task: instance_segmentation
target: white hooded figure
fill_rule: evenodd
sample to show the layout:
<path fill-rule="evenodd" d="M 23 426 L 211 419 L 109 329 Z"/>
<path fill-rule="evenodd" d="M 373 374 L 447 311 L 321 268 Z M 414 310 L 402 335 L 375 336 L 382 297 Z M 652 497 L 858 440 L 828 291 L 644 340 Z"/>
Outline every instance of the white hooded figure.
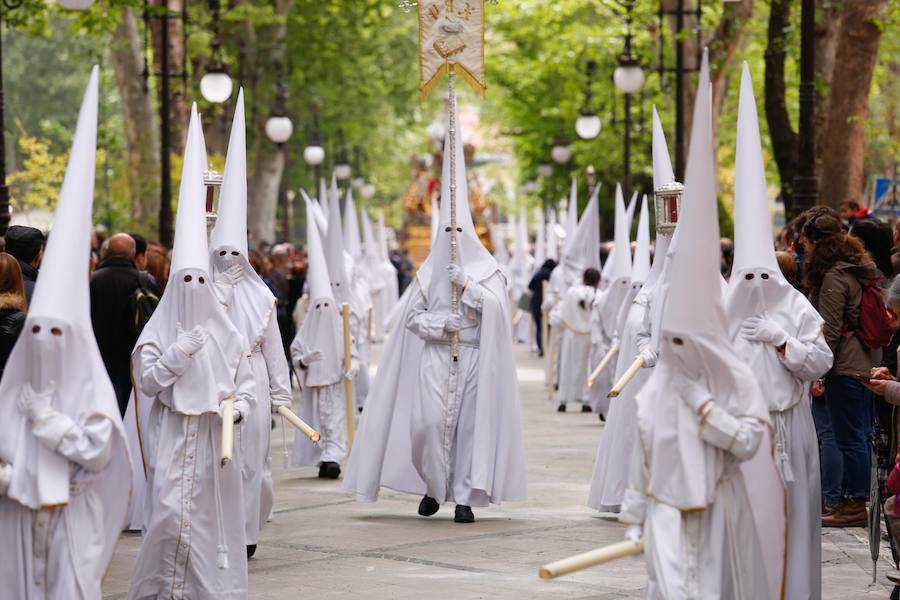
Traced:
<path fill-rule="evenodd" d="M 628 214 L 624 204 L 621 187 L 617 184 L 615 196 L 614 246 L 602 271 L 601 282 L 605 279 L 606 283 L 596 303 L 591 318 L 591 352 L 589 368 L 592 372 L 615 344 L 620 343 L 622 321 L 620 316 L 623 306 L 627 306 L 633 298 L 632 275 L 632 261 L 630 245 L 630 228 Z M 593 410 L 605 417 L 609 407 L 609 400 L 606 394 L 613 385 L 614 363 L 611 362 L 596 378 L 590 389 L 588 399 Z"/>
<path fill-rule="evenodd" d="M 694 115 L 685 191 L 692 201 L 682 212 L 678 230 L 685 243 L 674 258 L 672 280 L 663 323 L 660 360 L 645 386 L 637 393 L 638 433 L 628 486 L 619 519 L 629 525 L 625 536 L 636 540 L 643 534 L 648 577 L 647 597 L 653 599 L 684 598 L 750 600 L 773 597 L 741 463 L 771 450 L 764 443 L 769 422 L 765 399 L 749 367 L 732 347 L 720 294 L 719 233 L 716 206 L 711 116 L 709 111 L 708 58 L 704 51 Z M 766 486 L 766 481 L 752 481 L 753 487 Z"/>
<path fill-rule="evenodd" d="M 171 272 L 165 295 L 140 336 L 132 355 L 134 378 L 139 394 L 153 400 L 149 412 L 137 411 L 142 454 L 147 472 L 147 526 L 129 586 L 129 599 L 166 597 L 187 598 L 246 598 L 248 594 L 247 562 L 240 447 L 236 442 L 233 460 L 220 467 L 223 401 L 233 398 L 235 429 L 251 417 L 256 395 L 246 342 L 227 315 L 216 296 L 210 274 L 205 219 L 205 197 L 197 105 L 192 106 L 180 189 Z"/>
<path fill-rule="evenodd" d="M 559 242 L 557 232 L 558 225 L 557 220 L 557 213 L 555 209 L 551 208 L 549 212 L 549 217 L 546 229 L 546 252 L 545 259 L 552 259 L 557 262 L 559 256 Z"/>
<path fill-rule="evenodd" d="M 754 374 L 764 393 L 775 432 L 775 458 L 785 487 L 787 512 L 787 559 L 785 597 L 803 599 L 821 597 L 821 505 L 818 443 L 805 384 L 820 377 L 832 367 L 833 355 L 822 334 L 822 319 L 805 297 L 786 281 L 779 269 L 773 247 L 771 218 L 769 213 L 764 168 L 754 96 L 748 67 L 745 62 L 741 83 L 737 130 L 735 189 L 735 260 L 725 306 L 735 349 Z"/>
<path fill-rule="evenodd" d="M 392 297 L 399 287 L 396 272 L 392 264 L 390 271 L 386 267 L 381 247 L 380 240 L 376 238 L 374 226 L 367 212 L 363 209 L 362 214 L 363 244 L 363 261 L 370 278 L 371 295 L 373 308 L 372 341 L 378 343 L 382 342 L 386 333 L 385 323 L 388 315 L 396 303 L 396 298 Z"/>
<path fill-rule="evenodd" d="M 510 330 L 510 316 L 506 284 L 497 263 L 481 243 L 475 231 L 469 207 L 462 144 L 457 144 L 454 160 L 444 160 L 439 228 L 428 258 L 419 269 L 403 312 L 402 325 L 390 338 L 362 416 L 343 487 L 362 501 L 376 501 L 381 486 L 423 497 L 418 510 L 422 516 L 432 516 L 443 502 L 457 503 L 455 520 L 464 524 L 475 520 L 470 507 L 483 507 L 506 500 L 519 500 L 525 497 L 525 473 L 520 410 Z M 458 263 L 450 263 L 451 188 L 456 184 Z M 451 312 L 451 285 L 459 292 L 459 313 Z M 452 332 L 459 333 L 459 359 L 451 357 Z M 461 132 L 458 121 L 453 125 L 458 138 Z M 455 162 L 455 176 L 451 177 L 451 162 Z"/>
<path fill-rule="evenodd" d="M 91 325 L 88 279 L 98 105 L 98 68 L 94 67 L 86 90 L 50 236 L 23 330 L 10 356 L 0 388 L 0 539 L 0 578 L 3 597 L 18 600 L 53 598 L 100 600 L 101 583 L 126 517 L 131 480 L 130 459 L 114 392 L 101 359 Z"/>
<path fill-rule="evenodd" d="M 299 416 L 322 435 L 322 442 L 314 443 L 307 436 L 295 435 L 293 453 L 293 466 L 319 466 L 319 478 L 337 479 L 340 475 L 340 466 L 347 454 L 347 413 L 343 380 L 348 374 L 351 378 L 356 373 L 345 373 L 343 366 L 344 351 L 341 306 L 336 300 L 337 290 L 346 295 L 347 272 L 336 284 L 330 280 L 327 261 L 313 213 L 312 202 L 306 201 L 308 270 L 307 276 L 309 303 L 308 311 L 291 345 L 291 355 L 301 386 Z M 333 205 L 330 211 L 329 228 L 335 222 L 340 227 L 339 211 L 336 216 L 333 211 L 338 209 Z M 335 248 L 340 253 L 340 246 L 335 244 Z"/>
<path fill-rule="evenodd" d="M 596 192 L 586 207 L 577 228 L 572 236 L 567 238 L 563 262 L 553 270 L 555 274 L 558 270 L 580 272 L 579 283 L 569 286 L 549 315 L 549 324 L 558 331 L 559 358 L 557 399 L 559 412 L 565 412 L 567 403 L 587 401 L 587 381 L 591 350 L 591 317 L 596 303 L 599 299 L 599 225 L 598 196 Z M 581 410 L 590 410 L 586 403 Z"/>
<path fill-rule="evenodd" d="M 381 262 L 381 275 L 386 281 L 386 291 L 383 301 L 385 305 L 383 314 L 390 312 L 399 301 L 399 283 L 397 270 L 390 259 L 388 239 L 388 229 L 385 223 L 385 217 L 384 208 L 379 212 L 378 223 L 378 233 L 379 255 Z"/>
<path fill-rule="evenodd" d="M 530 340 L 531 323 L 532 319 L 529 311 L 518 306 L 522 296 L 527 292 L 533 270 L 533 259 L 528 251 L 528 237 L 527 222 L 524 207 L 515 223 L 515 234 L 512 258 L 509 265 L 511 305 L 519 308 L 515 312 L 513 332 L 514 340 L 520 343 L 526 343 Z"/>
<path fill-rule="evenodd" d="M 241 449 L 246 541 L 251 557 L 258 541 L 260 529 L 271 515 L 274 502 L 270 448 L 271 416 L 278 406 L 290 406 L 292 397 L 289 368 L 284 352 L 276 314 L 276 299 L 249 263 L 247 235 L 247 186 L 244 105 L 242 89 L 238 97 L 230 138 L 218 208 L 218 217 L 212 233 L 210 263 L 214 282 L 228 317 L 248 344 L 249 363 L 254 383 L 255 406 L 239 431 L 238 443 Z"/>
<path fill-rule="evenodd" d="M 618 512 L 626 486 L 636 431 L 636 407 L 633 400 L 634 395 L 649 375 L 650 370 L 642 370 L 637 376 L 641 379 L 633 382 L 627 389 L 627 394 L 611 400 L 606 418 L 607 424 L 601 437 L 593 472 L 587 506 L 600 511 Z M 649 214 L 646 197 L 644 197 L 639 218 L 637 240 L 632 269 L 631 289 L 628 302 L 624 304 L 618 318 L 620 325 L 619 351 L 617 355 L 614 381 L 618 380 L 630 366 L 639 352 L 636 341 L 636 334 L 643 325 L 646 306 L 645 298 L 640 293 L 645 282 L 652 283 L 651 278 L 649 230 Z M 605 396 L 609 390 L 601 387 L 596 390 Z"/>

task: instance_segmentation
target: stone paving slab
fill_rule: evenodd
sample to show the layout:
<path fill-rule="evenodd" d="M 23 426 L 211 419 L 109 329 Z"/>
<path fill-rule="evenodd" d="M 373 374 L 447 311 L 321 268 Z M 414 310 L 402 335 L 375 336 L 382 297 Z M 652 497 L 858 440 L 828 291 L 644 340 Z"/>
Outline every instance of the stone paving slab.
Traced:
<path fill-rule="evenodd" d="M 524 502 L 477 510 L 475 524 L 463 525 L 452 523 L 452 506 L 444 508 L 429 520 L 416 516 L 418 498 L 385 490 L 378 503 L 357 503 L 341 491 L 339 482 L 317 480 L 315 469 L 282 469 L 283 438 L 279 423 L 273 435 L 273 460 L 277 502 L 272 521 L 264 529 L 256 556 L 249 562 L 251 599 L 274 600 L 314 597 L 318 600 L 370 599 L 429 600 L 523 599 L 612 600 L 642 598 L 646 580 L 643 560 L 634 557 L 551 581 L 540 580 L 537 575 L 540 564 L 621 540 L 623 527 L 611 518 L 584 507 L 597 446 L 603 429 L 595 414 L 557 413 L 555 405 L 545 398 L 542 363 L 521 349 L 517 351 L 522 396 L 530 498 Z M 823 532 L 823 599 L 887 598 L 889 590 L 883 576 L 889 561 L 881 559 L 878 584 L 871 585 L 871 563 L 864 529 L 837 529 Z M 132 566 L 140 544 L 140 536 L 122 535 L 104 585 L 105 600 L 125 599 Z M 288 446 L 294 434 L 286 432 Z M 885 546 L 881 557 L 891 556 Z"/>

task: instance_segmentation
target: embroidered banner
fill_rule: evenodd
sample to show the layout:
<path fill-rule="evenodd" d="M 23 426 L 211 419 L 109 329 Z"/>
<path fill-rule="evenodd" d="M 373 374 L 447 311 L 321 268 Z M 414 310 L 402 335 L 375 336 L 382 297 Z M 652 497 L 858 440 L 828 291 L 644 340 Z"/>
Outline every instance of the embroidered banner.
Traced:
<path fill-rule="evenodd" d="M 420 92 L 427 96 L 451 66 L 480 93 L 484 94 L 486 87 L 484 63 L 484 0 L 418 0 L 420 63 Z"/>

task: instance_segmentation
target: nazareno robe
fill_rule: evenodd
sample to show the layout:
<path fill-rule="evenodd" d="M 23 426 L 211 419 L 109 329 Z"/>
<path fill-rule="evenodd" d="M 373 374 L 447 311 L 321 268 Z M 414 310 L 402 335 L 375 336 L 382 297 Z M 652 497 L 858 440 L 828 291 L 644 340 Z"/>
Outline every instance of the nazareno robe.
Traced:
<path fill-rule="evenodd" d="M 591 366 L 589 362 L 591 358 L 591 313 L 599 295 L 596 289 L 590 286 L 578 285 L 570 288 L 558 306 L 550 312 L 550 324 L 559 330 L 560 359 L 558 371 L 559 379 L 557 401 L 561 403 L 584 401 L 587 393 L 586 382 Z"/>
<path fill-rule="evenodd" d="M 470 304 L 481 304 L 476 350 L 473 342 L 461 345 L 457 384 L 475 392 L 470 397 L 461 399 L 459 420 L 466 433 L 455 437 L 455 458 L 467 455 L 467 472 L 456 471 L 448 481 L 449 457 L 422 428 L 447 421 L 430 406 L 428 414 L 422 414 L 419 385 L 436 386 L 427 397 L 439 400 L 442 395 L 435 389 L 446 384 L 449 376 L 449 342 L 425 341 L 407 327 L 399 327 L 390 338 L 366 404 L 344 480 L 344 488 L 362 501 L 376 501 L 381 486 L 398 491 L 419 495 L 435 493 L 437 500 L 471 501 L 478 505 L 525 498 L 524 451 L 521 434 L 521 416 L 512 347 L 506 285 L 498 270 L 483 280 L 468 284 L 478 286 L 480 300 L 472 299 Z M 416 317 L 428 303 L 417 278 L 403 311 L 402 325 L 410 324 L 428 339 L 427 323 Z M 434 381 L 419 379 L 423 366 Z M 464 341 L 468 334 L 461 332 Z"/>

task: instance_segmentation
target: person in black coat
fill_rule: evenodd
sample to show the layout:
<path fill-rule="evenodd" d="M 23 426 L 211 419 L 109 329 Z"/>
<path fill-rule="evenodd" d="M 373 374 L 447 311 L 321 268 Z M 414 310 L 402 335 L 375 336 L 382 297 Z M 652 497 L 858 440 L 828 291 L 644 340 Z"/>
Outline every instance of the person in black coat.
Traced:
<path fill-rule="evenodd" d="M 31 297 L 38 274 L 38 270 L 43 254 L 46 238 L 40 230 L 29 226 L 14 225 L 8 228 L 5 238 L 6 247 L 5 251 L 17 259 L 23 276 L 26 302 L 31 302 Z"/>
<path fill-rule="evenodd" d="M 552 259 L 547 259 L 531 279 L 528 287 L 532 294 L 530 306 L 530 310 L 536 329 L 536 340 L 539 352 L 539 356 L 543 356 L 542 323 L 543 314 L 542 310 L 543 298 L 543 281 L 549 281 L 551 274 L 557 263 Z"/>
<path fill-rule="evenodd" d="M 124 415 L 132 390 L 130 356 L 140 332 L 135 323 L 135 304 L 133 299 L 135 292 L 142 288 L 160 297 L 162 291 L 153 276 L 137 269 L 134 262 L 135 242 L 128 234 L 120 233 L 109 238 L 104 247 L 100 263 L 91 278 L 90 288 L 92 325 L 101 355 L 116 394 L 120 412 Z"/>
<path fill-rule="evenodd" d="M 8 253 L 0 253 L 0 380 L 11 352 L 21 332 L 25 322 L 27 305 L 25 298 L 23 275 L 17 259 Z"/>

